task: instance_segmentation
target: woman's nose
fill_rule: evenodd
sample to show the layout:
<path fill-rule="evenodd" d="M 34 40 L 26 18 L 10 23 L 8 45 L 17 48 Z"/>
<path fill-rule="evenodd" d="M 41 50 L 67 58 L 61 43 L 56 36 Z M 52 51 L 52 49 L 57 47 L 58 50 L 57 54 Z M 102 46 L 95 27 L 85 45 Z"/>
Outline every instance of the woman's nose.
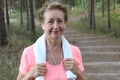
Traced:
<path fill-rule="evenodd" d="M 56 20 L 53 25 L 54 28 L 58 28 L 58 22 Z"/>

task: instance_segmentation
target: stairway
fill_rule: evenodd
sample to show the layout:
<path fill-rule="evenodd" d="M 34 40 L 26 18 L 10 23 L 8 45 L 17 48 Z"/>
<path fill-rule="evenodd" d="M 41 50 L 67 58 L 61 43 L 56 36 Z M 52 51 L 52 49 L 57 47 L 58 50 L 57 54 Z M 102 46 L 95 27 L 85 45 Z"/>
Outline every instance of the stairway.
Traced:
<path fill-rule="evenodd" d="M 85 73 L 87 77 L 88 80 L 120 80 L 120 42 L 114 41 L 113 41 L 109 39 L 104 36 L 100 36 L 92 34 L 87 34 L 79 32 L 78 31 L 73 29 L 69 27 L 68 27 L 65 33 L 66 38 L 67 38 L 70 42 L 71 43 L 79 47 L 82 53 L 84 68 L 85 66 Z"/>

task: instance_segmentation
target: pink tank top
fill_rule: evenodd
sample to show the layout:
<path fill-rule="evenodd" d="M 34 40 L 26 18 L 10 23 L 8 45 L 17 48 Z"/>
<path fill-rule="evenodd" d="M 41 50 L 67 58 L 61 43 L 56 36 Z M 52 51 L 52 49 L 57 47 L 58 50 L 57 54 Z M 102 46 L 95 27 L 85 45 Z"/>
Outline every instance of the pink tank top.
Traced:
<path fill-rule="evenodd" d="M 46 63 L 47 71 L 45 76 L 45 80 L 67 80 L 65 70 L 63 64 L 63 60 L 60 64 L 56 65 L 55 66 L 50 64 L 47 62 Z"/>
<path fill-rule="evenodd" d="M 35 59 L 34 52 L 33 48 L 34 48 L 33 44 L 32 46 L 30 46 L 24 49 L 21 59 L 20 68 L 19 67 L 20 72 L 24 75 L 26 75 L 33 65 L 34 66 L 36 64 Z M 45 80 L 67 80 L 66 75 L 66 71 L 63 64 L 63 60 L 59 65 L 54 65 L 56 66 L 49 64 L 47 61 L 46 64 L 47 70 L 45 76 Z M 84 71 L 84 67 L 83 66 L 81 53 L 78 47 L 71 45 L 72 52 L 73 54 L 73 58 L 76 60 L 77 64 L 81 71 L 82 73 Z"/>

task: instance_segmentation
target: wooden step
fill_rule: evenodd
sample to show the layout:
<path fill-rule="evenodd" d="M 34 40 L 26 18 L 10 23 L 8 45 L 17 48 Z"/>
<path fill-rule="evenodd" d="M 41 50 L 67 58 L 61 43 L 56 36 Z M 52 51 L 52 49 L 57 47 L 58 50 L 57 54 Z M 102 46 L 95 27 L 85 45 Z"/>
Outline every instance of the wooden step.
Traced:
<path fill-rule="evenodd" d="M 86 73 L 87 79 L 88 80 L 120 80 L 120 73 Z"/>
<path fill-rule="evenodd" d="M 85 64 L 84 62 L 85 72 L 88 73 L 120 73 L 120 62 L 86 62 Z"/>
<path fill-rule="evenodd" d="M 80 47 L 81 51 L 89 51 L 89 52 L 93 51 L 94 53 L 94 51 L 99 52 L 103 51 L 107 52 L 105 51 L 110 52 L 120 52 L 120 46 L 80 46 L 79 49 Z"/>
<path fill-rule="evenodd" d="M 120 52 L 95 52 L 91 51 L 93 52 L 84 51 L 82 52 L 83 62 L 98 62 L 102 61 L 100 62 L 104 61 L 107 62 L 105 61 L 111 62 L 109 61 L 114 61 L 119 62 L 120 60 Z"/>

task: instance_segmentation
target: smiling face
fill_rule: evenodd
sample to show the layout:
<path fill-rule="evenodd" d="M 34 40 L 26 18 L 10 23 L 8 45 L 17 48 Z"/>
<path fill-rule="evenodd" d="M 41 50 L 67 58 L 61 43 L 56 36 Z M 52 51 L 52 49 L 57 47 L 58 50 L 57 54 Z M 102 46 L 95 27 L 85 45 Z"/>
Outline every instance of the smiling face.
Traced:
<path fill-rule="evenodd" d="M 56 40 L 57 39 L 61 39 L 62 36 L 66 27 L 66 23 L 64 18 L 64 14 L 61 10 L 55 9 L 51 9 L 53 10 L 47 10 L 44 14 L 44 21 L 42 23 L 42 27 L 45 33 L 46 37 L 46 38 Z"/>

